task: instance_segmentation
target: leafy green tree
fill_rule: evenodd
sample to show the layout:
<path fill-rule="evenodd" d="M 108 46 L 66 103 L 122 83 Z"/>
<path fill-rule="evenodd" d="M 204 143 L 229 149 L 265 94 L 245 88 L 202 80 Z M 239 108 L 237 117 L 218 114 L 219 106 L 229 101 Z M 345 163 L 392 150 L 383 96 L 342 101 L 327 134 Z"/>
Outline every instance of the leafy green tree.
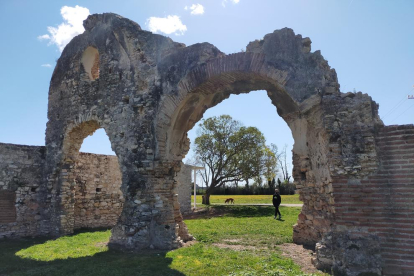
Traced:
<path fill-rule="evenodd" d="M 276 175 L 277 173 L 277 155 L 276 157 L 277 152 L 275 153 L 272 149 L 271 147 L 265 146 L 263 150 L 263 156 L 262 160 L 263 164 L 262 165 L 263 171 L 263 175 L 269 183 Z"/>
<path fill-rule="evenodd" d="M 203 204 L 210 204 L 210 196 L 213 190 L 230 182 L 236 182 L 259 176 L 261 171 L 261 162 L 263 155 L 263 149 L 265 146 L 265 139 L 262 133 L 256 127 L 244 127 L 239 121 L 233 120 L 231 116 L 227 115 L 220 115 L 222 116 L 209 118 L 201 122 L 199 126 L 197 138 L 195 140 L 195 152 L 197 163 L 202 164 L 206 169 L 202 174 L 203 180 L 207 187 L 203 200 Z"/>

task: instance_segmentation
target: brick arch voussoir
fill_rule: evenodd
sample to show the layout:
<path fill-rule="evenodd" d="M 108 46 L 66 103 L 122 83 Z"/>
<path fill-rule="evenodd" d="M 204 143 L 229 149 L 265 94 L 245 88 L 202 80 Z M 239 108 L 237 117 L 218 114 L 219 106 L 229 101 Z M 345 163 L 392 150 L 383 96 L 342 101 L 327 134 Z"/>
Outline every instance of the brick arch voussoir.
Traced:
<path fill-rule="evenodd" d="M 229 85 L 238 79 L 238 76 L 243 76 L 250 75 L 254 78 L 271 81 L 276 85 L 283 88 L 288 78 L 288 73 L 266 65 L 266 57 L 264 53 L 242 52 L 215 59 L 200 65 L 192 69 L 177 85 L 178 89 L 177 93 L 166 95 L 161 103 L 158 119 L 156 124 L 158 148 L 158 157 L 166 156 L 167 143 L 168 137 L 162 134 L 174 123 L 174 113 L 181 107 L 187 96 L 197 90 L 199 93 L 203 93 L 203 89 L 210 91 L 213 91 Z M 199 87 L 206 86 L 203 88 Z"/>

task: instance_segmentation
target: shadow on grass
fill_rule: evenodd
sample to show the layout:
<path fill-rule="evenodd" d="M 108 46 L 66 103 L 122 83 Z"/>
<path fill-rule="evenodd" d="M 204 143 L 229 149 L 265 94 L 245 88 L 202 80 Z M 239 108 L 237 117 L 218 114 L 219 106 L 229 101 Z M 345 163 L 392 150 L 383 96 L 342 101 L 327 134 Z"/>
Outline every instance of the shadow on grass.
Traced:
<path fill-rule="evenodd" d="M 153 252 L 149 251 L 146 253 L 128 253 L 111 250 L 97 253 L 92 256 L 62 259 L 56 259 L 48 261 L 38 261 L 26 256 L 23 258 L 15 254 L 35 246 L 45 245 L 48 240 L 44 238 L 37 239 L 9 240 L 0 241 L 0 275 L 16 276 L 19 275 L 41 275 L 60 276 L 69 275 L 73 276 L 80 275 L 84 276 L 91 275 L 170 275 L 184 276 L 184 274 L 169 267 L 173 259 L 166 256 L 166 252 Z M 47 248 L 43 250 L 51 250 L 51 255 L 56 251 L 59 255 L 61 248 Z"/>
<path fill-rule="evenodd" d="M 225 216 L 238 217 L 273 217 L 276 209 L 272 206 L 210 206 L 215 212 L 225 214 Z M 280 207 L 281 212 L 285 214 L 290 213 L 301 207 Z"/>

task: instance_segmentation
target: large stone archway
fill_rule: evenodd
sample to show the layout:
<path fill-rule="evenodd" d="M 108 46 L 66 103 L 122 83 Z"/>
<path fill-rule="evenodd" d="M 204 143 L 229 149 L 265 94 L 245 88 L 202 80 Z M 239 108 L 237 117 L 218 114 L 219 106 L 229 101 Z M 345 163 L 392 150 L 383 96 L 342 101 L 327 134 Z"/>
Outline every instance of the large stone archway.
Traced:
<path fill-rule="evenodd" d="M 70 194 L 71 155 L 90 131 L 100 128 L 104 128 L 118 157 L 122 176 L 122 189 L 125 199 L 122 214 L 112 232 L 110 246 L 133 249 L 149 248 L 172 249 L 191 239 L 181 216 L 177 199 L 175 175 L 180 169 L 182 159 L 189 149 L 189 143 L 186 134 L 202 116 L 205 111 L 233 94 L 246 93 L 253 90 L 266 90 L 278 113 L 289 125 L 295 141 L 293 152 L 293 174 L 304 205 L 294 229 L 294 241 L 301 244 L 317 245 L 318 253 L 316 264 L 320 267 L 333 267 L 350 275 L 362 272 L 381 273 L 381 267 L 390 267 L 380 253 L 381 238 L 379 234 L 368 229 L 364 205 L 356 217 L 346 217 L 347 211 L 354 212 L 347 204 L 353 200 L 359 200 L 346 187 L 357 186 L 377 173 L 381 166 L 381 157 L 378 153 L 378 132 L 385 127 L 378 116 L 378 106 L 368 95 L 360 93 L 340 93 L 336 73 L 318 51 L 311 53 L 311 41 L 286 28 L 267 35 L 263 39 L 249 43 L 245 52 L 229 55 L 224 54 L 211 44 L 203 43 L 187 47 L 168 38 L 142 30 L 136 23 L 114 14 L 90 15 L 84 23 L 86 31 L 72 40 L 65 49 L 57 64 L 50 84 L 46 148 L 45 173 L 45 204 L 51 225 L 51 231 L 57 235 L 71 233 L 71 214 L 68 210 Z"/>
<path fill-rule="evenodd" d="M 180 162 L 189 149 L 189 142 L 186 134 L 202 116 L 207 109 L 216 105 L 233 94 L 247 93 L 254 90 L 267 90 L 270 99 L 277 109 L 278 113 L 287 123 L 291 129 L 295 142 L 293 150 L 294 160 L 294 178 L 300 188 L 305 206 L 300 216 L 315 217 L 306 224 L 304 220 L 300 220 L 295 227 L 295 241 L 299 243 L 313 245 L 322 238 L 323 234 L 329 231 L 334 213 L 332 191 L 330 187 L 330 174 L 328 164 L 327 133 L 319 116 L 325 111 L 321 108 L 322 91 L 328 90 L 332 93 L 338 93 L 338 86 L 335 73 L 327 64 L 320 55 L 316 58 L 320 63 L 312 64 L 318 68 L 308 68 L 308 59 L 316 59 L 312 56 L 302 57 L 309 53 L 308 39 L 303 40 L 300 36 L 295 36 L 291 30 L 285 29 L 267 36 L 263 44 L 266 48 L 268 43 L 280 43 L 287 38 L 294 40 L 296 48 L 290 48 L 285 54 L 284 63 L 296 61 L 301 58 L 303 64 L 296 63 L 297 71 L 291 72 L 270 66 L 271 61 L 267 61 L 264 47 L 258 48 L 259 41 L 248 45 L 246 53 L 240 53 L 221 57 L 196 67 L 179 80 L 177 93 L 168 95 L 163 99 L 157 120 L 157 155 L 161 159 L 174 163 Z M 312 74 L 320 74 L 313 80 L 309 81 L 309 87 L 299 82 L 308 83 L 306 71 L 313 72 L 308 77 L 313 78 Z M 322 78 L 330 85 L 325 87 L 322 81 L 318 83 Z M 319 205 L 315 209 L 313 205 L 316 201 Z M 304 76 L 303 81 L 297 75 Z M 312 195 L 312 199 L 308 199 L 307 195 Z M 305 93 L 306 88 L 312 93 Z M 288 79 L 295 79 L 294 83 Z M 314 161 L 313 168 L 310 161 Z M 174 67 L 171 63 L 168 68 Z"/>

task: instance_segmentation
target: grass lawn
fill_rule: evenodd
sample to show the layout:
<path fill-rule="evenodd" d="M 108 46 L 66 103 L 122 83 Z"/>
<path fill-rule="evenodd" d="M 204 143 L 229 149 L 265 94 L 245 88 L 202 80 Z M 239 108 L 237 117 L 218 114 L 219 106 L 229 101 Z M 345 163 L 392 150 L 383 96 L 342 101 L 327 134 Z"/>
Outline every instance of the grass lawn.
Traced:
<path fill-rule="evenodd" d="M 272 195 L 211 195 L 210 200 L 210 204 L 224 204 L 224 201 L 228 198 L 232 198 L 235 200 L 235 204 L 272 204 Z M 282 200 L 282 204 L 302 204 L 303 202 L 299 200 L 299 194 L 293 195 L 281 195 Z M 202 196 L 197 194 L 196 199 L 197 204 L 202 204 Z M 191 202 L 194 203 L 194 197 L 192 196 Z"/>
<path fill-rule="evenodd" d="M 273 220 L 273 207 L 232 206 L 219 206 L 211 208 L 221 208 L 230 212 L 222 216 L 208 219 L 195 219 L 186 221 L 190 231 L 199 242 L 192 246 L 163 253 L 150 251 L 145 254 L 135 254 L 113 251 L 109 251 L 106 244 L 110 236 L 110 230 L 79 233 L 74 235 L 48 241 L 43 239 L 7 240 L 0 241 L 0 275 L 55 275 L 59 276 L 70 275 L 173 275 L 215 275 L 242 276 L 277 275 L 282 276 L 304 275 L 293 261 L 282 256 L 280 251 L 275 246 L 282 243 L 291 242 L 292 226 L 296 221 L 300 208 L 286 207 L 281 207 L 281 212 L 285 221 Z M 237 244 L 246 248 L 238 251 L 227 248 L 222 246 Z"/>

